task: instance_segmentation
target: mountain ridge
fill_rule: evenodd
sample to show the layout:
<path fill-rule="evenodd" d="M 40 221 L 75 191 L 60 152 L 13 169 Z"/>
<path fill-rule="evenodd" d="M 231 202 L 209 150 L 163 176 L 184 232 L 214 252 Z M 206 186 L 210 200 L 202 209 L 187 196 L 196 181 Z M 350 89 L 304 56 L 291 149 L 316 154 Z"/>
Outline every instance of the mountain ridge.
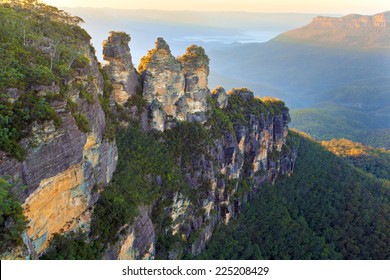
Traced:
<path fill-rule="evenodd" d="M 346 48 L 354 47 L 359 49 L 380 48 L 390 48 L 390 11 L 380 13 L 371 16 L 352 14 L 342 17 L 329 17 L 319 16 L 313 19 L 311 23 L 303 27 L 286 32 L 278 36 L 273 40 L 278 41 L 306 43 L 310 43 L 318 45 L 329 46 L 334 46 Z M 364 39 L 361 38 L 364 33 Z"/>

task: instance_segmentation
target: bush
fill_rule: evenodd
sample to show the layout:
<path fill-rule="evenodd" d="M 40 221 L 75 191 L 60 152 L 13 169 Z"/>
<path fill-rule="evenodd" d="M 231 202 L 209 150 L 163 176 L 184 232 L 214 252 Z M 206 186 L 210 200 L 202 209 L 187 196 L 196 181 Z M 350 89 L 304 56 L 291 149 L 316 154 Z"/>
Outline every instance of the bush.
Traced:
<path fill-rule="evenodd" d="M 35 84 L 48 85 L 52 84 L 56 79 L 52 71 L 47 67 L 42 65 L 38 65 L 34 67 L 33 67 L 27 78 L 31 84 Z"/>
<path fill-rule="evenodd" d="M 26 219 L 21 211 L 23 211 L 20 203 L 12 193 L 11 190 L 12 186 L 7 182 L 0 178 L 0 241 L 0 255 L 8 251 L 13 248 L 23 244 L 22 236 L 22 232 L 26 229 Z"/>
<path fill-rule="evenodd" d="M 88 120 L 85 115 L 78 113 L 74 113 L 76 114 L 72 114 L 80 131 L 84 133 L 88 133 L 91 132 L 90 122 Z"/>
<path fill-rule="evenodd" d="M 0 149 L 11 154 L 13 156 L 20 160 L 23 160 L 25 152 L 23 148 L 18 145 L 18 141 L 29 134 L 28 126 L 34 122 L 54 121 L 55 126 L 58 127 L 61 125 L 61 119 L 55 111 L 43 97 L 38 96 L 32 92 L 28 92 L 24 94 L 13 104 L 7 101 L 7 96 L 0 96 L 1 105 L 0 106 Z"/>
<path fill-rule="evenodd" d="M 101 258 L 101 248 L 96 243 L 92 242 L 89 244 L 85 241 L 87 238 L 86 234 L 80 233 L 69 233 L 68 235 L 64 235 L 54 234 L 51 240 L 50 245 L 46 252 L 40 259 L 47 260 L 96 260 Z"/>
<path fill-rule="evenodd" d="M 78 56 L 75 60 L 72 65 L 72 68 L 83 68 L 87 67 L 90 63 L 89 57 L 88 59 L 86 56 L 80 55 L 82 56 Z"/>
<path fill-rule="evenodd" d="M 88 104 L 94 104 L 95 100 L 94 95 L 86 90 L 84 89 L 80 91 L 80 96 L 87 101 Z"/>

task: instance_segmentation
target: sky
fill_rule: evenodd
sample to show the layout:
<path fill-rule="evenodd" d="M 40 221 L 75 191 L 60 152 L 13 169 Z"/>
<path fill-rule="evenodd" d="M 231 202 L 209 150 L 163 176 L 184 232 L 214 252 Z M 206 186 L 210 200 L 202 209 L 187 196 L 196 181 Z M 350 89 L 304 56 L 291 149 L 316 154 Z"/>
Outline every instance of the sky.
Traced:
<path fill-rule="evenodd" d="M 119 9 L 142 9 L 165 10 L 182 10 L 205 11 L 237 11 L 260 12 L 287 12 L 310 13 L 328 13 L 347 14 L 351 13 L 370 14 L 374 14 L 390 10 L 390 0 L 271 0 L 198 0 L 192 1 L 184 0 L 112 0 L 108 1 L 90 0 L 43 0 L 45 3 L 59 7 L 88 7 L 103 8 L 105 7 Z"/>

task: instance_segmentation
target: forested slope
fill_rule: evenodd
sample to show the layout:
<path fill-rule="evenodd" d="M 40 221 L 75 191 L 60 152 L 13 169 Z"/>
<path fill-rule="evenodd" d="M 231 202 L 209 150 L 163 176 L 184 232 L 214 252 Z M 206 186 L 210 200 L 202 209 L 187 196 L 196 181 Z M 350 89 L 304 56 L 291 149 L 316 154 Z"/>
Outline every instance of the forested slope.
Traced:
<path fill-rule="evenodd" d="M 389 216 L 390 186 L 389 181 L 379 180 L 355 168 L 346 162 L 324 149 L 316 142 L 294 133 L 289 133 L 299 145 L 298 157 L 293 175 L 284 177 L 277 181 L 275 185 L 267 185 L 260 189 L 254 200 L 250 202 L 234 225 L 220 226 L 203 254 L 197 257 L 208 259 L 352 259 L 388 259 L 390 255 L 390 221 Z"/>

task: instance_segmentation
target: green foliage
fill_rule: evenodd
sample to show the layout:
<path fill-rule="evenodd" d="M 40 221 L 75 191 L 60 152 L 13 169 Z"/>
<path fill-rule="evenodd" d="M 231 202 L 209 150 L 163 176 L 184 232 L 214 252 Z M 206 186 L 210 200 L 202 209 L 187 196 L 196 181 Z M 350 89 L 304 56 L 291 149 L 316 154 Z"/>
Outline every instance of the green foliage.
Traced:
<path fill-rule="evenodd" d="M 217 102 L 213 98 L 209 98 L 208 100 L 208 104 L 209 104 L 211 108 L 209 112 L 208 120 L 206 125 L 210 127 L 210 131 L 213 137 L 216 138 L 220 138 L 222 137 L 224 132 L 228 132 L 232 133 L 234 131 L 233 124 L 232 120 L 230 119 L 228 114 L 222 109 L 218 107 Z"/>
<path fill-rule="evenodd" d="M 121 130 L 117 137 L 118 152 L 119 156 L 118 165 L 111 185 L 102 192 L 93 215 L 91 228 L 98 241 L 103 244 L 112 243 L 115 239 L 119 230 L 123 225 L 132 221 L 138 214 L 138 207 L 142 205 L 150 205 L 157 200 L 166 194 L 170 194 L 185 187 L 182 176 L 179 171 L 176 165 L 172 151 L 166 144 L 159 141 L 159 134 L 156 134 L 143 132 L 141 128 L 135 127 L 130 127 L 126 130 Z M 157 176 L 161 179 L 158 183 Z"/>
<path fill-rule="evenodd" d="M 92 93 L 87 90 L 84 90 L 84 89 L 80 91 L 80 97 L 86 100 L 88 104 L 94 104 L 95 101 L 93 93 Z"/>
<path fill-rule="evenodd" d="M 136 106 L 137 108 L 137 113 L 140 114 L 145 110 L 147 103 L 145 99 L 143 98 L 142 93 L 141 94 L 137 94 L 133 96 L 131 96 L 125 105 L 128 107 Z"/>
<path fill-rule="evenodd" d="M 70 71 L 69 67 L 73 62 L 74 67 L 83 68 L 89 64 L 89 60 L 86 56 L 82 55 L 85 51 L 81 47 L 84 42 L 88 42 L 90 38 L 88 34 L 77 25 L 82 20 L 56 8 L 40 3 L 31 3 L 28 5 L 22 1 L 13 1 L 12 5 L 0 3 L 0 58 L 2 62 L 0 69 L 0 90 L 13 87 L 27 90 L 34 85 L 47 85 L 57 81 L 56 77 L 67 77 Z"/>
<path fill-rule="evenodd" d="M 189 122 L 179 122 L 173 129 L 167 130 L 164 134 L 168 145 L 173 152 L 174 155 L 181 158 L 181 162 L 183 167 L 192 165 L 192 159 L 198 155 L 206 154 L 207 150 L 207 146 L 211 144 L 211 139 L 208 130 L 203 127 L 203 125 L 197 122 L 193 123 Z"/>
<path fill-rule="evenodd" d="M 243 98 L 240 94 L 234 93 L 229 95 L 229 100 L 227 108 L 225 110 L 231 120 L 236 124 L 248 124 L 251 115 L 259 117 L 264 116 L 268 114 L 276 115 L 288 110 L 283 101 L 275 99 L 265 98 L 264 100 L 259 98 L 253 98 L 247 99 Z M 241 90 L 246 90 L 245 88 Z"/>
<path fill-rule="evenodd" d="M 0 105 L 0 148 L 20 160 L 24 159 L 24 149 L 18 145 L 18 141 L 23 137 L 27 136 L 29 132 L 26 128 L 35 121 L 40 122 L 49 121 L 53 121 L 56 127 L 61 126 L 61 119 L 54 110 L 44 98 L 39 96 L 32 92 L 28 92 L 19 97 L 19 98 L 14 104 L 8 101 L 7 95 L 0 95 L 1 104 Z"/>
<path fill-rule="evenodd" d="M 387 128 L 388 124 L 388 117 L 384 116 L 379 112 L 366 111 L 361 109 L 351 108 L 345 106 L 328 103 L 320 107 L 316 108 L 293 110 L 291 112 L 292 122 L 291 127 L 307 133 L 318 140 L 326 140 L 346 138 L 356 142 L 360 142 L 371 146 L 389 148 L 389 134 L 387 130 L 382 128 Z"/>
<path fill-rule="evenodd" d="M 117 240 L 117 235 L 120 228 L 127 223 L 131 223 L 138 213 L 138 210 L 136 206 L 129 195 L 125 193 L 121 193 L 121 189 L 114 184 L 104 190 L 99 198 L 98 204 L 94 210 L 92 222 L 91 226 L 92 230 L 92 234 L 96 236 L 98 244 L 104 244 L 111 243 Z M 122 189 L 126 189 L 123 186 Z"/>
<path fill-rule="evenodd" d="M 62 89 L 59 97 L 66 98 L 64 80 L 68 79 L 73 72 L 70 66 L 81 68 L 88 66 L 90 62 L 87 56 L 88 50 L 84 49 L 91 37 L 82 29 L 78 25 L 82 20 L 54 7 L 49 6 L 37 1 L 12 1 L 8 3 L 0 3 L 0 102 L 0 149 L 23 161 L 25 150 L 17 144 L 22 138 L 27 136 L 33 122 L 53 121 L 57 127 L 61 124 L 61 120 L 54 110 L 50 107 L 49 102 L 53 95 L 39 96 L 32 91 L 38 86 L 57 84 Z M 21 95 L 15 103 L 10 102 L 6 91 L 10 88 L 18 88 Z M 88 126 L 85 117 L 75 115 L 76 120 L 81 129 L 87 132 Z M 90 103 L 94 101 L 90 94 L 84 92 L 80 94 Z M 70 109 L 75 113 L 75 106 Z M 74 105 L 68 102 L 68 107 Z"/>
<path fill-rule="evenodd" d="M 76 102 L 75 103 L 72 99 L 68 98 L 67 100 L 67 104 L 66 107 L 71 113 L 75 113 L 77 112 L 79 108 Z"/>
<path fill-rule="evenodd" d="M 99 101 L 102 108 L 105 114 L 106 118 L 106 129 L 104 135 L 104 137 L 110 141 L 114 141 L 115 140 L 116 132 L 116 121 L 112 113 L 112 111 L 110 107 L 110 100 L 113 88 L 112 84 L 111 83 L 105 70 L 99 64 L 99 70 L 103 78 L 104 86 L 103 91 L 103 95 L 99 97 Z"/>
<path fill-rule="evenodd" d="M 204 48 L 196 45 L 192 45 L 188 47 L 187 46 L 186 52 L 185 54 L 179 57 L 178 58 L 179 61 L 184 64 L 187 63 L 194 63 L 194 61 L 201 61 L 205 64 L 203 65 L 208 65 L 210 60 L 205 51 Z"/>
<path fill-rule="evenodd" d="M 72 68 L 83 68 L 87 67 L 90 63 L 90 59 L 87 57 L 83 55 L 81 55 L 76 57 L 72 64 Z"/>
<path fill-rule="evenodd" d="M 340 157 L 344 159 L 356 167 L 379 178 L 390 180 L 390 151 L 383 149 L 376 149 L 369 146 L 365 146 L 359 143 L 353 142 L 347 139 L 333 139 L 330 141 L 322 141 L 321 144 L 323 146 L 328 150 Z"/>
<path fill-rule="evenodd" d="M 0 241 L 0 255 L 7 252 L 9 250 L 23 244 L 22 236 L 22 232 L 26 229 L 26 220 L 22 212 L 23 211 L 20 203 L 13 194 L 11 190 L 12 186 L 7 182 L 0 178 Z"/>
<path fill-rule="evenodd" d="M 360 140 L 360 142 L 366 145 L 370 145 L 374 147 L 388 149 L 386 150 L 390 150 L 390 129 L 380 129 L 378 130 L 372 130 L 362 134 L 362 136 Z"/>
<path fill-rule="evenodd" d="M 73 116 L 80 131 L 84 133 L 88 133 L 91 132 L 91 127 L 90 123 L 86 117 L 86 116 L 80 113 L 75 113 L 71 115 Z"/>
<path fill-rule="evenodd" d="M 101 249 L 96 242 L 86 243 L 87 238 L 86 234 L 80 233 L 71 233 L 66 235 L 54 234 L 50 242 L 50 246 L 45 253 L 40 259 L 47 260 L 96 260 L 101 259 Z"/>
<path fill-rule="evenodd" d="M 248 259 L 253 258 L 276 259 L 388 259 L 390 255 L 389 243 L 390 237 L 390 203 L 390 182 L 376 179 L 344 162 L 343 160 L 328 152 L 317 143 L 291 131 L 290 136 L 299 147 L 296 165 L 293 176 L 279 178 L 274 186 L 267 185 L 260 188 L 255 198 L 244 210 L 238 220 L 231 225 L 221 227 L 216 230 L 211 241 L 206 247 L 206 251 L 197 257 L 203 259 Z"/>
<path fill-rule="evenodd" d="M 53 83 L 55 81 L 55 77 L 53 73 L 48 66 L 38 65 L 37 66 L 33 68 L 31 72 L 27 75 L 27 81 L 31 84 L 45 85 L 49 85 Z"/>

